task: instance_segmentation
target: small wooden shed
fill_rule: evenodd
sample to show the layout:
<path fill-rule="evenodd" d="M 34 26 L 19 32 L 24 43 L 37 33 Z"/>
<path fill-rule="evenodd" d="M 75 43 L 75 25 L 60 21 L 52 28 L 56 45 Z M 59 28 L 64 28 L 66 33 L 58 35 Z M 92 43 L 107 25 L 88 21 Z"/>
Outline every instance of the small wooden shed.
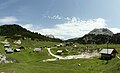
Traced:
<path fill-rule="evenodd" d="M 13 53 L 13 52 L 12 48 L 6 48 L 5 51 L 7 53 Z"/>
<path fill-rule="evenodd" d="M 4 48 L 9 48 L 10 46 L 10 44 L 4 44 Z"/>
<path fill-rule="evenodd" d="M 35 52 L 41 52 L 41 48 L 36 48 L 32 51 Z"/>
<path fill-rule="evenodd" d="M 20 49 L 14 49 L 14 52 L 20 52 L 22 50 Z"/>
<path fill-rule="evenodd" d="M 99 52 L 101 55 L 101 59 L 104 59 L 105 60 L 114 58 L 118 52 L 116 51 L 118 50 L 112 49 L 103 49 Z"/>
<path fill-rule="evenodd" d="M 57 55 L 61 55 L 63 52 L 63 50 L 57 50 Z"/>
<path fill-rule="evenodd" d="M 61 47 L 65 45 L 62 43 L 57 44 L 55 46 L 57 47 Z"/>

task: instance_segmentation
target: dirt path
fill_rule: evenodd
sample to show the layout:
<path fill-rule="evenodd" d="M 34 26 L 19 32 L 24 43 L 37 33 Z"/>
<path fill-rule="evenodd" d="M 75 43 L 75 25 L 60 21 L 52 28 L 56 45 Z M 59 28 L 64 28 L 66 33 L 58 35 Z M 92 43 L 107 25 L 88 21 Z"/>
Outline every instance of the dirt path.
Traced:
<path fill-rule="evenodd" d="M 63 59 L 65 59 L 61 56 L 59 56 L 54 54 L 49 50 L 52 48 L 47 48 L 48 51 L 50 55 L 56 58 Z"/>
<path fill-rule="evenodd" d="M 119 60 L 120 58 L 117 54 L 116 56 Z"/>
<path fill-rule="evenodd" d="M 86 58 L 88 59 L 96 56 L 99 56 L 99 53 L 94 52 L 92 53 L 86 53 L 79 55 L 72 55 L 64 57 L 53 54 L 50 50 L 52 48 L 47 48 L 48 51 L 51 56 L 56 57 L 54 59 L 50 59 L 44 60 L 42 61 L 54 61 L 60 59 L 65 60 L 69 59 L 73 59 Z"/>

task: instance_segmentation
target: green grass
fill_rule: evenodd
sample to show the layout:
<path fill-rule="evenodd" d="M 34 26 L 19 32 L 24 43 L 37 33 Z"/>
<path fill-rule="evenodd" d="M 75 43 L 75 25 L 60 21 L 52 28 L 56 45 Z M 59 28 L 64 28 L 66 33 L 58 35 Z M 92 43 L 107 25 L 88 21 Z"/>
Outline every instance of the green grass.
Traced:
<path fill-rule="evenodd" d="M 31 41 L 30 39 L 22 40 L 22 44 L 21 45 L 17 45 L 11 42 L 14 40 L 9 39 L 11 46 L 13 49 L 17 48 L 21 46 L 24 46 L 25 48 L 25 50 L 23 50 L 20 52 L 16 52 L 12 54 L 6 54 L 8 60 L 16 60 L 16 63 L 8 64 L 0 64 L 0 72 L 13 73 L 101 73 L 119 73 L 120 69 L 120 60 L 116 58 L 113 58 L 111 61 L 110 59 L 107 65 L 105 60 L 101 60 L 96 57 L 97 58 L 91 59 L 86 59 L 68 60 L 59 60 L 51 62 L 42 62 L 42 60 L 53 58 L 55 58 L 49 55 L 46 48 L 42 48 L 42 51 L 39 53 L 34 53 L 32 52 L 34 48 L 38 47 L 53 46 L 57 43 L 53 42 L 47 42 L 35 41 L 37 40 Z M 106 44 L 98 45 L 94 44 L 89 44 L 85 45 L 79 44 L 76 43 L 79 49 L 87 49 L 84 47 L 89 46 L 94 46 L 94 48 L 87 48 L 89 49 L 93 49 L 106 48 Z M 71 53 L 71 55 L 75 53 L 78 54 L 76 50 L 71 51 L 71 48 L 73 48 L 73 46 L 67 46 L 69 47 L 53 48 L 51 51 L 55 54 L 58 49 L 63 49 L 61 50 L 68 49 L 70 51 L 69 56 Z M 117 48 L 115 49 L 120 50 L 120 45 L 118 44 L 109 44 L 108 47 L 111 48 Z M 0 43 L 0 52 L 5 54 L 3 45 L 4 44 Z M 78 64 L 81 64 L 81 66 L 78 66 Z M 118 54 L 119 55 L 120 57 L 120 54 Z M 3 41 L 2 39 L 1 41 Z"/>
<path fill-rule="evenodd" d="M 108 62 L 110 63 L 106 64 L 106 61 L 101 60 L 97 59 L 86 59 L 70 60 L 62 60 L 51 62 L 42 62 L 40 61 L 36 62 L 22 63 L 6 64 L 2 64 L 0 65 L 0 69 L 1 73 L 3 70 L 4 72 L 15 71 L 22 73 L 101 73 L 99 72 L 106 73 L 119 73 L 120 66 L 120 62 L 119 60 L 115 58 L 116 59 L 114 59 Z M 78 64 L 81 64 L 81 66 L 78 66 Z"/>

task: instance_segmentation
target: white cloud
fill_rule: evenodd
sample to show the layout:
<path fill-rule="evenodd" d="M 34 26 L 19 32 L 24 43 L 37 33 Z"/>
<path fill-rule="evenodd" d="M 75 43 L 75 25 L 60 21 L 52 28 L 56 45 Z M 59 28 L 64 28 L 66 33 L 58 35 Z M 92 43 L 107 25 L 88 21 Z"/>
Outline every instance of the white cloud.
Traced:
<path fill-rule="evenodd" d="M 59 15 L 56 15 L 52 16 L 46 16 L 50 19 L 60 19 L 58 20 L 63 19 L 60 15 Z"/>
<path fill-rule="evenodd" d="M 0 18 L 0 23 L 3 24 L 8 24 L 15 23 L 19 20 L 15 17 L 12 16 L 8 17 Z"/>
<path fill-rule="evenodd" d="M 34 30 L 34 32 L 38 32 L 44 35 L 48 34 L 47 35 L 51 34 L 58 38 L 64 39 L 68 39 L 77 37 L 81 37 L 86 34 L 90 31 L 94 29 L 95 28 L 107 28 L 106 24 L 106 20 L 102 18 L 93 19 L 85 20 L 81 20 L 80 18 L 72 17 L 74 18 L 66 17 L 61 17 L 58 15 L 57 15 L 52 18 L 54 19 L 65 19 L 63 20 L 68 21 L 61 24 L 57 24 L 53 26 L 55 27 L 51 28 L 41 28 L 42 26 L 41 27 L 37 27 L 32 24 L 22 24 L 18 23 L 18 24 L 27 29 L 33 32 Z M 0 24 L 10 24 L 17 23 L 17 21 L 20 21 L 15 17 L 12 16 L 8 17 L 0 18 Z M 116 33 L 120 32 L 120 29 L 118 28 L 108 28 L 109 29 L 115 33 Z"/>
<path fill-rule="evenodd" d="M 66 39 L 78 37 L 84 36 L 83 35 L 88 33 L 90 31 L 95 28 L 105 28 L 107 24 L 105 23 L 105 19 L 100 18 L 88 20 L 86 21 L 80 20 L 80 18 L 79 18 L 74 17 L 70 19 L 69 17 L 70 21 L 67 22 L 62 24 L 57 24 L 52 28 L 45 28 L 37 31 L 40 32 L 40 33 L 45 35 L 46 34 L 50 34 L 54 35 L 54 36 L 59 38 Z"/>
<path fill-rule="evenodd" d="M 55 15 L 53 16 L 46 16 L 44 17 L 49 19 L 56 20 L 65 20 L 69 21 L 73 18 L 67 17 L 63 17 L 59 15 Z M 78 19 L 80 18 L 75 18 Z"/>
<path fill-rule="evenodd" d="M 21 26 L 31 31 L 38 32 L 44 35 L 48 34 L 47 35 L 51 34 L 55 36 L 56 38 L 67 39 L 78 37 L 81 37 L 89 32 L 95 28 L 107 28 L 107 27 L 106 20 L 102 18 L 93 19 L 85 20 L 81 20 L 80 18 L 72 17 L 74 18 L 65 17 L 68 19 L 64 19 L 68 21 L 66 22 L 61 24 L 57 24 L 52 28 L 45 28 L 37 27 L 38 28 L 40 29 L 36 29 L 36 27 L 37 26 L 35 26 L 32 24 L 20 24 Z M 109 29 L 115 33 L 118 33 L 120 30 L 119 28 L 108 28 Z"/>
<path fill-rule="evenodd" d="M 33 31 L 33 24 L 20 24 L 21 27 L 22 25 L 22 27 L 27 29 Z"/>
<path fill-rule="evenodd" d="M 110 29 L 113 33 L 117 34 L 115 33 L 120 33 L 120 29 L 118 28 L 107 28 Z"/>

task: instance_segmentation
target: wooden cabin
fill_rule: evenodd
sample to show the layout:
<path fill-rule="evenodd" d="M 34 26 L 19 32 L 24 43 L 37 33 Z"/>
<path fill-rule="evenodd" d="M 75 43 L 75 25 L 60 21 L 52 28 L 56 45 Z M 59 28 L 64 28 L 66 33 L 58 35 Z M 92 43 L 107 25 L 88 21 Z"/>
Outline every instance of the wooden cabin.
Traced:
<path fill-rule="evenodd" d="M 61 55 L 63 52 L 63 50 L 57 50 L 57 55 Z"/>
<path fill-rule="evenodd" d="M 13 53 L 13 52 L 12 48 L 6 48 L 5 51 L 7 53 Z"/>
<path fill-rule="evenodd" d="M 101 55 L 101 59 L 106 60 L 114 58 L 118 52 L 116 51 L 118 50 L 112 49 L 103 49 L 99 52 Z"/>
<path fill-rule="evenodd" d="M 4 44 L 4 48 L 9 48 L 10 46 L 10 44 Z"/>
<path fill-rule="evenodd" d="M 20 49 L 14 49 L 14 52 L 20 52 L 22 50 Z"/>
<path fill-rule="evenodd" d="M 41 52 L 41 48 L 36 48 L 32 51 L 35 52 Z"/>

